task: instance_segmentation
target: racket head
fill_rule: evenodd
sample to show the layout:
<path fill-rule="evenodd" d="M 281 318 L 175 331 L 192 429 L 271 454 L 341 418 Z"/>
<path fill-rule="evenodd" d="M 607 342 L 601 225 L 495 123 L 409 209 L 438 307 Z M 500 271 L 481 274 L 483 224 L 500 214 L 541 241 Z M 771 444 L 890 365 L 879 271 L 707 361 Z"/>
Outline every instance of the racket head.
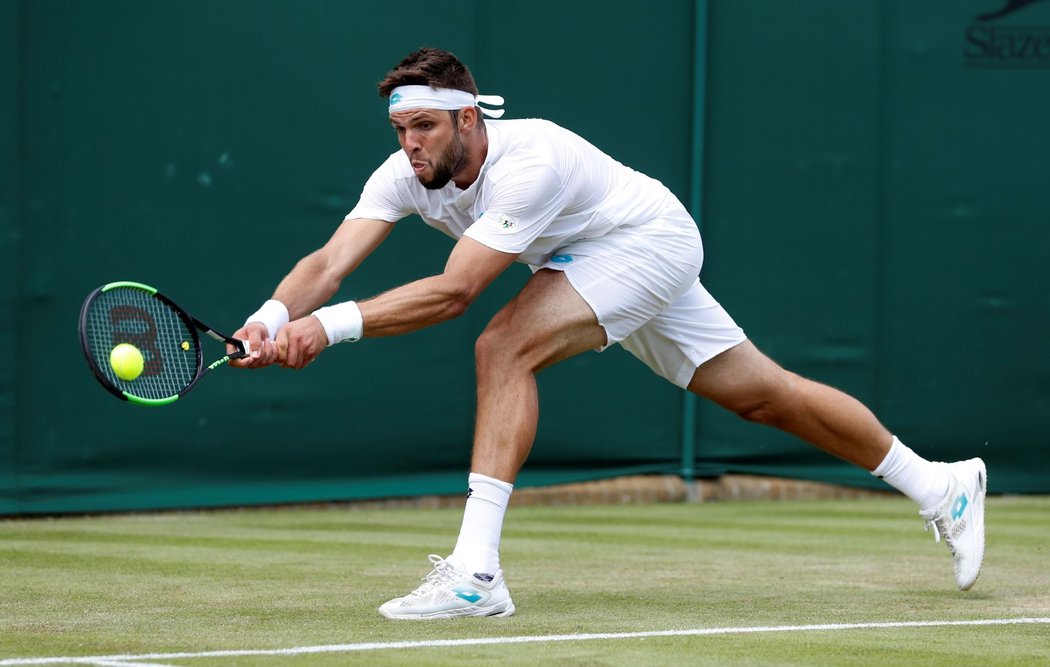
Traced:
<path fill-rule="evenodd" d="M 111 393 L 121 399 L 143 405 L 163 405 L 173 402 L 192 387 L 202 373 L 203 359 L 199 337 L 192 317 L 169 299 L 150 286 L 134 282 L 114 282 L 98 288 L 88 295 L 82 307 L 80 317 L 80 342 L 88 365 L 97 380 Z M 120 343 L 129 343 L 139 349 L 144 360 L 142 373 L 134 380 L 125 380 L 117 376 L 110 364 L 110 352 Z"/>

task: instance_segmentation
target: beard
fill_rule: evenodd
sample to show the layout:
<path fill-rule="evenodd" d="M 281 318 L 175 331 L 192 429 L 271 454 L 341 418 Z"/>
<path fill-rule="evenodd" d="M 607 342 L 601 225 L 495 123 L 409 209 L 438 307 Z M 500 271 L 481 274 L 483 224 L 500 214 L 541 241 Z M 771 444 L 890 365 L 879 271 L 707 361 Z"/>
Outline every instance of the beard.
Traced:
<path fill-rule="evenodd" d="M 439 190 L 446 186 L 461 169 L 466 160 L 466 151 L 460 138 L 456 136 L 455 141 L 451 143 L 433 164 L 434 175 L 426 181 L 420 176 L 419 181 L 428 190 Z"/>

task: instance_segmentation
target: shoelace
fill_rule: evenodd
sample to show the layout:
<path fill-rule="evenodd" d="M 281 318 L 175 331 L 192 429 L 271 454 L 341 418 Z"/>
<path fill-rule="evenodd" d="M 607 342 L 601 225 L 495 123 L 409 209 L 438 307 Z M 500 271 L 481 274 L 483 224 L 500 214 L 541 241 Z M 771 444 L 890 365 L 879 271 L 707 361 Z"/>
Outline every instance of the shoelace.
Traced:
<path fill-rule="evenodd" d="M 425 583 L 408 595 L 420 597 L 428 594 L 436 587 L 443 583 L 452 581 L 455 577 L 457 573 L 453 565 L 449 564 L 446 560 L 435 554 L 430 554 L 427 559 L 432 563 L 433 567 L 432 571 L 421 580 Z"/>
<path fill-rule="evenodd" d="M 935 543 L 939 543 L 943 535 L 947 545 L 953 556 L 957 554 L 957 549 L 951 537 L 950 531 L 948 530 L 949 524 L 945 517 L 939 517 L 935 515 L 927 519 L 925 529 L 928 532 L 932 526 L 935 538 Z"/>
<path fill-rule="evenodd" d="M 941 531 L 937 523 L 935 518 L 931 518 L 926 521 L 925 527 L 925 531 L 929 532 L 932 526 L 935 538 L 935 543 L 939 543 L 941 540 Z"/>

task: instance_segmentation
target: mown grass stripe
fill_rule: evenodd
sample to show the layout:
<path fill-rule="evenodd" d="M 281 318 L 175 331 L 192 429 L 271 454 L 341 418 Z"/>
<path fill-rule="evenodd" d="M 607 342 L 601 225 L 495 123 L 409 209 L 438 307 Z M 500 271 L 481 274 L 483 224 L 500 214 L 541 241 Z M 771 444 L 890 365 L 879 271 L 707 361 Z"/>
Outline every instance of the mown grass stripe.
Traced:
<path fill-rule="evenodd" d="M 1050 617 L 998 619 L 872 622 L 866 623 L 799 625 L 713 628 L 615 633 L 594 633 L 455 639 L 360 643 L 293 647 L 281 649 L 253 649 L 151 654 L 62 657 L 18 658 L 0 660 L 0 667 L 59 664 L 114 665 L 118 664 L 130 667 L 133 661 L 140 661 L 263 656 L 287 656 L 328 653 L 499 645 L 531 643 L 576 642 L 602 640 L 611 640 L 788 632 L 811 632 L 948 627 L 996 626 L 1034 624 L 1050 624 Z"/>

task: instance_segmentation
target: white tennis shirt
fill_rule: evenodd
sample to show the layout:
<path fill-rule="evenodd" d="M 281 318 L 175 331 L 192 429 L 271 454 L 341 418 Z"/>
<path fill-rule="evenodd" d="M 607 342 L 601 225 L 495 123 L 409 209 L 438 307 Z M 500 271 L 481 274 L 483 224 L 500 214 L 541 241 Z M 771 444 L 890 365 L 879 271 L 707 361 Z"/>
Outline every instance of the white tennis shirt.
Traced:
<path fill-rule="evenodd" d="M 456 239 L 467 236 L 497 251 L 520 254 L 518 261 L 537 267 L 546 263 L 555 252 L 579 240 L 601 237 L 614 228 L 644 224 L 671 206 L 683 208 L 673 194 L 660 182 L 619 163 L 577 135 L 547 120 L 487 120 L 488 153 L 477 180 L 464 191 L 451 182 L 439 190 L 427 190 L 418 180 L 404 151 L 393 153 L 368 179 L 358 203 L 345 219 L 365 218 L 393 222 L 417 213 L 425 223 Z"/>

